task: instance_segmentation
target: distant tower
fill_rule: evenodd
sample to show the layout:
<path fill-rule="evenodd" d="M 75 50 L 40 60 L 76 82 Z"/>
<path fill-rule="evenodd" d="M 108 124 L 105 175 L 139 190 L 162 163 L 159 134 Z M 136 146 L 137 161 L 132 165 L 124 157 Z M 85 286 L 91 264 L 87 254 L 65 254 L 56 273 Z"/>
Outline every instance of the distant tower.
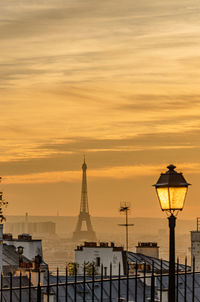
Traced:
<path fill-rule="evenodd" d="M 191 231 L 191 266 L 193 263 L 193 258 L 195 258 L 195 271 L 199 272 L 200 270 L 200 217 L 197 217 L 197 227 L 196 231 Z"/>
<path fill-rule="evenodd" d="M 82 166 L 83 173 L 82 176 L 82 189 L 81 198 L 80 213 L 78 217 L 78 221 L 76 227 L 76 228 L 73 234 L 72 240 L 75 241 L 83 240 L 96 241 L 96 235 L 92 227 L 89 211 L 88 203 L 87 188 L 87 178 L 86 174 L 87 166 L 84 158 L 84 162 Z M 85 224 L 85 228 L 83 231 L 83 224 Z"/>

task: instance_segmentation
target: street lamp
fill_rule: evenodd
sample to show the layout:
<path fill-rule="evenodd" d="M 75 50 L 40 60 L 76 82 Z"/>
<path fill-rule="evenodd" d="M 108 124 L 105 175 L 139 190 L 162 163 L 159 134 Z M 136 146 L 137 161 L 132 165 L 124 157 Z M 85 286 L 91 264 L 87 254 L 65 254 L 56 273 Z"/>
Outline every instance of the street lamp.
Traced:
<path fill-rule="evenodd" d="M 175 233 L 176 217 L 179 211 L 183 210 L 185 200 L 189 184 L 186 181 L 182 174 L 177 172 L 173 169 L 177 168 L 173 165 L 169 165 L 167 173 L 161 173 L 160 177 L 155 185 L 156 190 L 162 211 L 165 211 L 168 215 L 170 233 L 169 248 L 169 274 L 168 297 L 168 302 L 175 302 Z"/>

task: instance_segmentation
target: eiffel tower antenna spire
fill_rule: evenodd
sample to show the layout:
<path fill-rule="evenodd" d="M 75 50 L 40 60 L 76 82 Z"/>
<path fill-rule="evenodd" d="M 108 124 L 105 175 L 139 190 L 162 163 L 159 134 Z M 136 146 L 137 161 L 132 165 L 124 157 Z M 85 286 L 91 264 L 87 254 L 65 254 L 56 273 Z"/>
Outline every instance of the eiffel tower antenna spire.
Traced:
<path fill-rule="evenodd" d="M 87 169 L 87 165 L 85 159 L 85 154 L 84 157 L 84 161 L 82 167 L 82 185 L 81 196 L 80 213 L 78 217 L 78 220 L 75 231 L 74 231 L 72 239 L 74 241 L 85 240 L 96 241 L 96 235 L 94 231 L 93 230 L 90 217 L 89 210 L 88 202 L 87 185 L 87 175 L 86 173 Z M 86 230 L 82 230 L 83 222 L 86 226 Z"/>
<path fill-rule="evenodd" d="M 89 213 L 88 201 L 87 188 L 87 175 L 86 177 L 87 166 L 85 160 L 85 154 L 84 157 L 84 162 L 82 166 L 82 172 L 83 170 L 82 179 L 82 184 L 81 201 L 80 212 Z"/>

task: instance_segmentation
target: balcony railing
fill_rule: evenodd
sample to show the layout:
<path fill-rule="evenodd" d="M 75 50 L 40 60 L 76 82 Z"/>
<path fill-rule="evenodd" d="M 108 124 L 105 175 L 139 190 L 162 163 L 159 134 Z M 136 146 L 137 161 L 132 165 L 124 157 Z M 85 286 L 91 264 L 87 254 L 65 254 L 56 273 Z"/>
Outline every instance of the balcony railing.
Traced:
<path fill-rule="evenodd" d="M 103 272 L 103 267 L 101 267 L 101 275 L 95 275 L 95 269 L 93 269 L 91 275 L 87 275 L 85 269 L 82 275 L 77 275 L 76 270 L 74 276 L 69 276 L 67 269 L 65 274 L 60 275 L 58 269 L 55 275 L 50 274 L 49 271 L 42 273 L 38 271 L 34 279 L 30 271 L 28 277 L 21 274 L 17 277 L 11 273 L 7 276 L 1 276 L 0 301 L 3 302 L 79 302 L 100 302 L 107 301 L 111 302 L 115 301 L 140 302 L 171 302 L 168 299 L 168 281 L 169 275 L 162 270 L 162 260 L 159 273 L 155 273 L 154 266 L 154 262 L 152 262 L 151 270 L 146 270 L 147 265 L 143 263 L 143 270 L 139 270 L 140 265 L 136 263 L 134 272 L 128 272 L 125 276 L 120 273 L 121 270 L 119 265 L 119 273 L 116 277 L 112 275 L 112 264 L 110 267 L 110 272 L 109 276 L 105 276 Z M 194 268 L 190 271 L 186 261 L 183 271 L 183 265 L 180 272 L 178 263 L 176 267 L 176 302 L 200 302 L 200 272 L 195 272 Z M 193 261 L 193 267 L 195 267 L 195 261 Z"/>

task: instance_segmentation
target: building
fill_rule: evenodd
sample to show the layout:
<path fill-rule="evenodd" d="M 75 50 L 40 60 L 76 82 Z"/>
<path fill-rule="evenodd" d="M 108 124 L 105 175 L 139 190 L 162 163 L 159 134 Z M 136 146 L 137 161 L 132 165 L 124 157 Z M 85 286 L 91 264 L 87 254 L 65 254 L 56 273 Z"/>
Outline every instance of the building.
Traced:
<path fill-rule="evenodd" d="M 108 244 L 107 242 L 100 242 L 100 245 L 95 242 L 85 242 L 84 245 L 77 246 L 77 248 L 75 251 L 75 261 L 78 265 L 78 274 L 82 275 L 83 273 L 84 264 L 94 264 L 96 269 L 96 273 L 100 275 L 101 273 L 101 268 L 103 265 L 103 271 L 104 275 L 106 275 L 110 274 L 110 265 L 112 262 L 112 273 L 113 275 L 117 275 L 119 271 L 119 264 L 121 268 L 121 275 L 125 275 L 125 266 L 124 268 L 126 254 L 123 249 L 123 247 L 118 247 L 113 243 Z"/>
<path fill-rule="evenodd" d="M 136 247 L 136 253 L 142 254 L 148 256 L 156 258 L 159 258 L 159 247 L 156 242 L 138 242 L 138 245 Z"/>
<path fill-rule="evenodd" d="M 115 246 L 115 244 L 111 242 L 110 244 L 107 242 L 101 242 L 98 244 L 95 242 L 85 242 L 84 245 L 77 246 L 75 250 L 75 263 L 78 265 L 77 272 L 79 275 L 83 275 L 83 271 L 84 265 L 93 264 L 97 275 L 101 275 L 101 267 L 103 267 L 103 275 L 110 275 L 110 263 L 112 266 L 112 275 L 119 275 L 119 265 L 120 267 L 120 275 L 125 275 L 127 271 L 127 266 L 128 264 L 130 274 L 135 274 L 136 265 L 137 263 L 138 272 L 143 272 L 145 269 L 147 273 L 152 271 L 152 265 L 154 265 L 154 271 L 159 274 L 161 270 L 166 273 L 169 271 L 169 262 L 165 260 L 161 261 L 158 257 L 154 257 L 157 253 L 158 246 L 154 243 L 152 248 L 152 242 L 149 247 L 147 243 L 147 251 L 153 249 L 154 252 L 148 253 L 152 255 L 146 255 L 147 253 L 138 253 L 130 252 L 126 253 L 122 246 Z M 179 264 L 179 271 L 185 271 L 185 265 Z M 146 247 L 143 249 L 138 249 L 142 252 L 142 251 L 146 252 Z M 187 266 L 187 270 L 189 271 L 191 267 Z M 144 263 L 146 264 L 144 268 Z"/>
<path fill-rule="evenodd" d="M 33 240 L 30 235 L 26 234 L 19 235 L 17 239 L 13 239 L 12 234 L 3 234 L 3 225 L 1 222 L 0 227 L 0 275 L 3 271 L 4 275 L 8 275 L 11 271 L 14 275 L 19 271 L 30 271 L 38 270 L 39 267 L 42 270 L 47 270 L 48 266 L 43 260 L 42 249 L 42 245 L 41 240 Z"/>
<path fill-rule="evenodd" d="M 6 231 L 7 233 L 11 233 L 15 235 L 25 233 L 32 234 L 47 235 L 51 235 L 56 233 L 56 225 L 55 223 L 51 221 L 43 222 L 28 222 L 24 221 L 26 222 L 6 222 Z"/>
<path fill-rule="evenodd" d="M 24 234 L 18 235 L 18 238 L 14 238 L 13 239 L 12 234 L 3 234 L 3 243 L 13 246 L 17 249 L 20 246 L 24 247 L 23 248 L 23 255 L 29 259 L 32 260 L 34 260 L 35 256 L 39 256 L 38 255 L 43 258 L 42 247 L 42 240 L 40 239 L 32 239 L 32 236 L 28 234 Z"/>
<path fill-rule="evenodd" d="M 22 254 L 19 254 L 17 249 L 12 245 L 3 244 L 3 249 L 2 266 L 2 270 L 4 274 L 4 275 L 8 275 L 11 271 L 14 274 L 21 268 L 30 270 L 33 266 L 33 265 L 32 261 L 27 258 Z"/>
<path fill-rule="evenodd" d="M 195 259 L 195 271 L 200 271 L 200 217 L 198 217 L 197 220 L 197 229 L 195 231 L 191 231 L 191 265 L 193 262 L 194 257 Z"/>
<path fill-rule="evenodd" d="M 17 237 L 19 238 L 13 238 L 11 234 L 3 234 L 2 257 L 2 268 L 4 273 L 7 274 L 10 272 L 16 273 L 18 270 L 23 271 L 32 271 L 40 269 L 45 271 L 48 269 L 48 265 L 44 262 L 43 258 L 42 245 L 42 241 L 40 240 L 32 239 L 31 235 L 27 234 L 22 234 Z"/>

